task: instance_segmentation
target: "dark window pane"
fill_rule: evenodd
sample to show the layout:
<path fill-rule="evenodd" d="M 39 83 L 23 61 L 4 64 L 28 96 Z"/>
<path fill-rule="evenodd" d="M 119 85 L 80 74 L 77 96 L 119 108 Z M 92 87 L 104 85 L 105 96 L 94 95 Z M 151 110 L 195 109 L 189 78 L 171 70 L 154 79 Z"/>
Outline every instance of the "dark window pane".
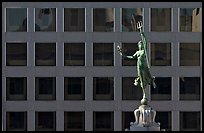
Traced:
<path fill-rule="evenodd" d="M 180 131 L 201 131 L 200 118 L 200 112 L 180 112 Z"/>
<path fill-rule="evenodd" d="M 65 120 L 64 126 L 64 130 L 67 131 L 85 131 L 85 126 L 84 128 L 85 124 L 85 121 L 84 123 L 85 119 L 85 113 L 83 112 L 65 112 L 65 116 L 64 120 Z"/>
<path fill-rule="evenodd" d="M 200 43 L 180 43 L 180 66 L 199 66 L 200 64 Z"/>
<path fill-rule="evenodd" d="M 27 83 L 26 79 L 27 81 L 26 77 L 7 77 L 6 80 L 7 84 L 6 82 L 7 87 L 6 85 L 7 100 L 26 100 L 27 98 Z"/>
<path fill-rule="evenodd" d="M 94 83 L 94 100 L 113 100 L 114 94 L 114 81 L 113 81 L 114 79 L 110 77 L 108 79 L 107 77 L 101 78 L 96 77 L 92 80 L 95 80 L 93 81 Z"/>
<path fill-rule="evenodd" d="M 128 31 L 126 32 L 131 32 L 136 30 L 137 31 L 139 30 L 131 24 L 134 22 L 133 19 L 134 17 L 135 21 L 135 22 L 142 21 L 143 19 L 143 9 L 141 8 L 122 8 L 122 31 L 124 32 Z"/>
<path fill-rule="evenodd" d="M 160 32 L 167 31 L 171 31 L 171 8 L 151 8 L 151 31 L 162 31 Z"/>
<path fill-rule="evenodd" d="M 114 126 L 114 115 L 113 117 L 114 113 L 112 112 L 94 112 L 94 118 L 93 123 L 94 121 L 94 126 L 93 130 L 96 131 L 113 131 L 114 129 L 113 124 Z"/>
<path fill-rule="evenodd" d="M 151 46 L 151 65 L 154 66 L 170 66 L 171 64 L 171 43 L 152 43 Z"/>
<path fill-rule="evenodd" d="M 84 90 L 85 92 L 84 88 L 85 90 L 85 78 L 77 77 L 67 77 L 65 78 L 64 79 L 64 86 L 65 84 L 64 89 L 65 89 L 64 92 L 65 92 L 64 94 L 65 100 L 84 100 L 84 94 L 85 96 Z"/>
<path fill-rule="evenodd" d="M 170 111 L 168 112 L 163 112 L 157 111 L 156 113 L 155 122 L 159 123 L 158 122 L 160 123 L 160 129 L 163 130 L 167 131 L 171 131 L 171 122 L 172 124 L 171 116 L 171 112 Z"/>
<path fill-rule="evenodd" d="M 114 31 L 114 9 L 112 8 L 97 8 L 93 9 L 93 31 L 96 32 L 110 32 Z"/>
<path fill-rule="evenodd" d="M 38 31 L 56 31 L 56 9 L 54 8 L 35 8 L 35 29 L 36 33 Z"/>
<path fill-rule="evenodd" d="M 56 78 L 54 77 L 36 77 L 36 100 L 55 100 L 56 94 Z"/>
<path fill-rule="evenodd" d="M 27 113 L 25 112 L 6 112 L 6 131 L 26 131 L 27 129 Z"/>
<path fill-rule="evenodd" d="M 56 113 L 54 112 L 36 112 L 36 120 L 35 118 L 36 125 L 35 130 L 38 131 L 55 131 L 56 129 L 56 120 L 55 122 L 56 117 Z"/>
<path fill-rule="evenodd" d="M 181 77 L 180 80 L 180 100 L 200 100 L 200 78 L 198 77 Z"/>
<path fill-rule="evenodd" d="M 54 43 L 36 43 L 35 48 L 35 58 L 36 66 L 55 66 L 56 64 L 56 44 Z"/>
<path fill-rule="evenodd" d="M 113 50 L 113 44 L 111 43 L 94 43 L 94 47 L 93 51 L 94 55 L 93 58 L 94 56 L 94 66 L 113 66 L 114 55 Z"/>
<path fill-rule="evenodd" d="M 9 32 L 17 32 L 15 31 L 19 32 L 20 30 L 20 32 L 24 31 L 22 32 L 27 32 L 27 8 L 7 8 L 6 11 L 6 31 Z"/>
<path fill-rule="evenodd" d="M 135 122 L 135 120 L 134 111 L 130 111 L 132 112 L 122 112 L 122 131 L 125 131 L 125 129 L 130 129 L 130 124 L 131 122 Z"/>
<path fill-rule="evenodd" d="M 85 44 L 83 43 L 65 43 L 64 46 L 64 65 L 67 66 L 84 66 L 85 64 Z"/>
<path fill-rule="evenodd" d="M 161 77 L 163 78 L 159 77 L 161 78 L 155 78 L 155 82 L 157 87 L 155 89 L 151 84 L 151 99 L 154 100 L 171 100 L 171 78 L 167 77 Z"/>
<path fill-rule="evenodd" d="M 65 8 L 64 11 L 64 31 L 85 31 L 85 9 L 75 8 Z"/>
<path fill-rule="evenodd" d="M 201 25 L 202 25 L 201 21 L 202 9 L 200 8 L 180 8 L 180 31 L 183 32 L 200 32 L 201 30 Z"/>
<path fill-rule="evenodd" d="M 27 44 L 25 43 L 7 43 L 6 46 L 6 65 L 9 66 L 26 66 L 27 64 Z"/>
<path fill-rule="evenodd" d="M 142 99 L 142 95 L 143 93 L 141 88 L 140 87 L 136 87 L 134 84 L 134 82 L 135 78 L 131 77 L 123 77 L 122 80 L 122 100 L 140 100 Z"/>

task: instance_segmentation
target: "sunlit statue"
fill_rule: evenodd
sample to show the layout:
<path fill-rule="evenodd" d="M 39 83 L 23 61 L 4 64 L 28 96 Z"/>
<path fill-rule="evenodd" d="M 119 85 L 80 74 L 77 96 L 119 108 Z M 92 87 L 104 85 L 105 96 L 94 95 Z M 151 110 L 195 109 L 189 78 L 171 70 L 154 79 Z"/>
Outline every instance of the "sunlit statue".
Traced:
<path fill-rule="evenodd" d="M 148 83 L 150 85 L 152 84 L 155 89 L 156 87 L 156 85 L 154 81 L 155 79 L 156 78 L 151 76 L 149 64 L 147 54 L 147 42 L 142 28 L 143 26 L 141 21 L 140 21 L 136 24 L 135 19 L 133 19 L 132 24 L 133 27 L 136 32 L 136 25 L 139 30 L 141 37 L 141 41 L 138 42 L 138 46 L 139 50 L 135 52 L 132 56 L 124 54 L 124 49 L 123 49 L 118 45 L 117 47 L 120 54 L 121 55 L 124 57 L 122 58 L 135 59 L 137 58 L 137 69 L 138 75 L 137 79 L 134 80 L 134 85 L 136 86 L 140 86 L 142 88 L 143 94 L 143 99 L 141 100 L 141 104 L 146 105 L 147 105 L 147 99 L 145 89 Z"/>
<path fill-rule="evenodd" d="M 135 122 L 131 122 L 130 125 L 130 130 L 126 129 L 125 131 L 159 131 L 160 129 L 160 123 L 156 123 L 155 121 L 156 111 L 151 108 L 148 104 L 148 99 L 147 99 L 145 90 L 147 85 L 152 85 L 155 89 L 156 87 L 155 81 L 155 77 L 152 76 L 150 72 L 150 68 L 147 55 L 147 43 L 143 30 L 143 26 L 141 21 L 140 21 L 136 23 L 134 16 L 131 22 L 134 31 L 136 31 L 136 27 L 139 31 L 141 36 L 141 40 L 137 43 L 138 45 L 138 51 L 137 51 L 132 55 L 125 55 L 124 53 L 124 49 L 123 49 L 119 46 L 117 46 L 118 50 L 120 54 L 124 58 L 133 59 L 137 59 L 137 70 L 138 76 L 134 81 L 134 85 L 137 86 L 141 87 L 143 92 L 143 97 L 141 101 L 141 105 L 136 109 L 134 111 L 135 118 Z"/>

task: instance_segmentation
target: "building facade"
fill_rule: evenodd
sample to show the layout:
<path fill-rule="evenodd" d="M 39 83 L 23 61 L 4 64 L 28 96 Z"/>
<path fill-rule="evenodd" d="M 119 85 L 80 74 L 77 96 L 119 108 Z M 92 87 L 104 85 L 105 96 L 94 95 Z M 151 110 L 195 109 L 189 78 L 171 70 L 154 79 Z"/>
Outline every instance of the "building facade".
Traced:
<path fill-rule="evenodd" d="M 202 125 L 202 33 L 202 2 L 2 2 L 2 9 L 2 122 L 2 130 L 5 131 L 77 131 L 123 131 L 130 126 L 130 122 L 135 122 L 133 111 L 139 107 L 142 96 L 141 89 L 133 85 L 134 80 L 137 76 L 136 64 L 136 60 L 128 60 L 121 57 L 117 50 L 117 45 L 123 46 L 125 54 L 132 56 L 137 49 L 137 43 L 140 39 L 140 35 L 132 21 L 133 16 L 136 21 L 142 21 L 144 28 L 144 32 L 148 42 L 148 54 L 152 75 L 156 77 L 157 88 L 155 90 L 151 85 L 146 88 L 150 106 L 157 111 L 156 122 L 161 122 L 161 129 L 168 131 L 202 131 Z"/>

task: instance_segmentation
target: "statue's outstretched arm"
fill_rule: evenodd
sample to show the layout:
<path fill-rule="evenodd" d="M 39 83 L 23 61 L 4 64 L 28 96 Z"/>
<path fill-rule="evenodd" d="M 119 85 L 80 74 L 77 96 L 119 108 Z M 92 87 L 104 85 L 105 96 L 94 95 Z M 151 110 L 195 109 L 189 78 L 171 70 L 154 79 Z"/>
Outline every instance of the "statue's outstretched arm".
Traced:
<path fill-rule="evenodd" d="M 134 59 L 136 58 L 136 52 L 135 54 L 131 56 L 127 55 L 125 55 L 121 47 L 119 46 L 117 46 L 118 50 L 118 51 L 123 58 Z"/>

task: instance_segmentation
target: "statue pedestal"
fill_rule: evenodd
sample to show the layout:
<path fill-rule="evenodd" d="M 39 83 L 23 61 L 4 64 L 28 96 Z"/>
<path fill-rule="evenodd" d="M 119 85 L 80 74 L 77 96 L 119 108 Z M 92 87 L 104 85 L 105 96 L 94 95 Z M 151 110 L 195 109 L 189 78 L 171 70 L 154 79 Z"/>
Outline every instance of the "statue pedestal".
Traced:
<path fill-rule="evenodd" d="M 131 122 L 130 125 L 130 129 L 125 129 L 125 131 L 160 131 L 160 123 L 156 123 L 155 121 L 156 111 L 151 108 L 150 106 L 146 105 L 140 105 L 142 106 L 138 106 L 140 107 L 134 111 L 135 118 L 135 122 Z"/>

